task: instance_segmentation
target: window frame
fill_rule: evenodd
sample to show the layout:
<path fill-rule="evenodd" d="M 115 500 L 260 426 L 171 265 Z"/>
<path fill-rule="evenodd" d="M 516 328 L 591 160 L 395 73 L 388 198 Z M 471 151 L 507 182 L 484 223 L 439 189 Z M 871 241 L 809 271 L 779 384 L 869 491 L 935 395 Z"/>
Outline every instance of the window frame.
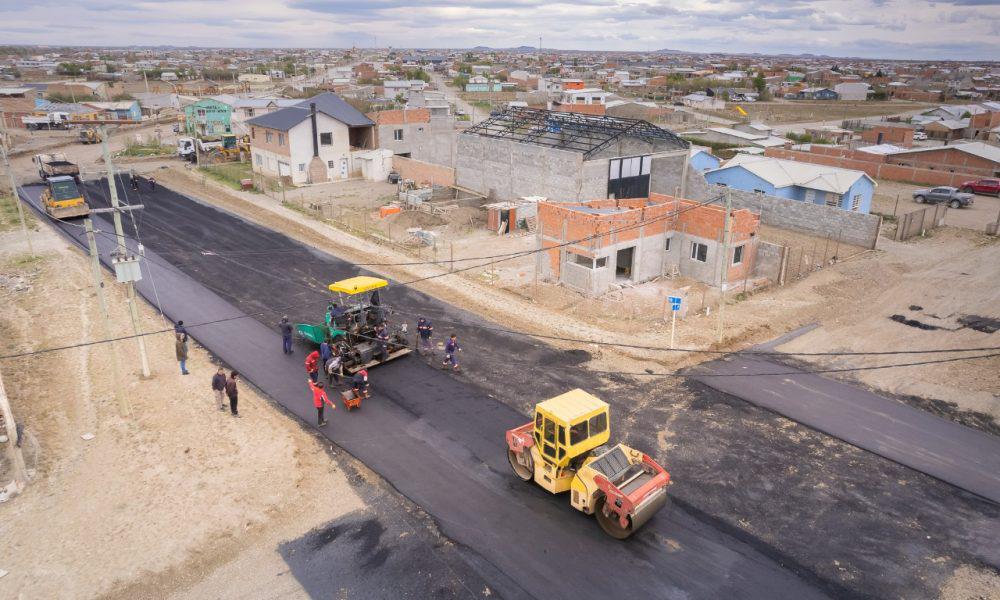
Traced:
<path fill-rule="evenodd" d="M 692 242 L 691 250 L 690 255 L 690 259 L 698 262 L 707 263 L 708 253 L 708 245 L 700 242 Z M 698 257 L 699 253 L 700 254 L 704 255 L 700 258 Z M 703 252 L 699 252 L 699 248 L 704 250 Z"/>
<path fill-rule="evenodd" d="M 733 252 L 733 256 L 731 264 L 734 266 L 740 265 L 743 263 L 743 259 L 745 251 L 745 244 L 741 244 L 734 247 Z"/>
<path fill-rule="evenodd" d="M 401 128 L 395 128 L 393 131 L 393 137 L 394 141 L 404 141 L 404 130 Z"/>
<path fill-rule="evenodd" d="M 319 135 L 320 140 L 319 142 L 321 146 L 333 146 L 333 132 L 321 132 Z"/>

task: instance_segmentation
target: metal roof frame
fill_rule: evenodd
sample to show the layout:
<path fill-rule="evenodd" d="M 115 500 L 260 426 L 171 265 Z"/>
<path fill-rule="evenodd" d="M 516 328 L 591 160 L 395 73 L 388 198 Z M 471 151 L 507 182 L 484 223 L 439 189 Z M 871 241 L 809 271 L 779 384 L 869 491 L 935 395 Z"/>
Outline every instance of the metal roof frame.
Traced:
<path fill-rule="evenodd" d="M 689 148 L 689 143 L 671 131 L 656 126 L 644 120 L 569 112 L 553 111 L 523 107 L 508 107 L 501 113 L 494 115 L 464 131 L 463 134 L 476 135 L 499 139 L 504 139 L 582 153 L 585 159 L 589 159 L 622 137 L 638 138 L 650 143 L 660 142 L 682 149 Z"/>

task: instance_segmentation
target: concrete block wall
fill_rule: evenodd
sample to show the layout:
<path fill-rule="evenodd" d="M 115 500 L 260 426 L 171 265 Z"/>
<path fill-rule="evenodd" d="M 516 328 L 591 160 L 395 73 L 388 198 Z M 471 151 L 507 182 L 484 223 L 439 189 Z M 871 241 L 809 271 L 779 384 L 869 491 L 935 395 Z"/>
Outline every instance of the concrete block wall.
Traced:
<path fill-rule="evenodd" d="M 836 208 L 766 195 L 757 194 L 753 192 L 717 186 L 715 190 L 718 194 L 731 193 L 733 207 L 744 208 L 759 213 L 761 223 L 817 236 L 839 238 L 842 242 L 866 248 L 874 248 L 877 241 L 881 218 L 876 215 L 857 213 Z"/>
<path fill-rule="evenodd" d="M 572 152 L 469 134 L 458 135 L 458 153 L 456 161 L 456 177 L 457 185 L 489 195 L 498 200 L 510 200 L 523 196 L 538 195 L 554 199 L 578 199 L 580 194 L 582 165 L 582 154 Z"/>
<path fill-rule="evenodd" d="M 775 283 L 781 283 L 781 268 L 786 252 L 786 247 L 768 242 L 758 241 L 753 270 L 753 276 L 758 277 L 764 277 Z"/>

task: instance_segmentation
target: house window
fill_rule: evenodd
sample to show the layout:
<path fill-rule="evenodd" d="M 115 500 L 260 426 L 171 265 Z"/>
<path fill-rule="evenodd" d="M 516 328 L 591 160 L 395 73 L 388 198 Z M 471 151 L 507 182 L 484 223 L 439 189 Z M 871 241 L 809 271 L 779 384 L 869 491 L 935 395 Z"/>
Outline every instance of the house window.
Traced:
<path fill-rule="evenodd" d="M 838 195 L 831 193 L 827 193 L 825 197 L 825 202 L 826 206 L 833 207 L 839 207 L 839 201 L 840 199 Z"/>
<path fill-rule="evenodd" d="M 262 155 L 258 154 L 255 154 L 255 162 L 257 166 L 262 166 L 263 164 L 263 159 Z"/>
<path fill-rule="evenodd" d="M 764 190 L 755 188 L 753 191 L 753 192 L 757 194 L 764 195 L 766 192 Z"/>
<path fill-rule="evenodd" d="M 403 139 L 403 129 L 394 129 L 393 135 L 393 139 L 396 141 L 402 141 Z"/>
<path fill-rule="evenodd" d="M 279 133 L 278 136 L 278 145 L 282 147 L 285 143 L 285 136 L 283 133 Z"/>
<path fill-rule="evenodd" d="M 203 109 L 197 109 L 197 116 L 200 117 L 205 117 L 206 115 L 206 111 Z"/>
<path fill-rule="evenodd" d="M 594 268 L 594 260 L 591 258 L 583 255 L 577 254 L 573 254 L 573 258 L 575 263 L 581 266 L 589 268 Z"/>
<path fill-rule="evenodd" d="M 247 118 L 248 117 L 253 117 L 254 115 L 254 109 L 250 108 L 249 108 L 245 110 Z"/>
<path fill-rule="evenodd" d="M 255 131 L 256 131 L 254 127 L 252 127 L 251 130 L 251 139 L 255 139 Z"/>
<path fill-rule="evenodd" d="M 601 268 L 606 267 L 607 263 L 607 257 L 600 257 L 595 260 L 595 268 Z"/>
<path fill-rule="evenodd" d="M 274 134 L 270 131 L 266 131 L 265 134 L 265 141 L 268 143 L 272 143 L 273 135 Z"/>
<path fill-rule="evenodd" d="M 670 250 L 672 236 L 668 236 L 667 238 L 666 236 L 665 247 L 665 251 L 669 252 Z"/>
<path fill-rule="evenodd" d="M 852 197 L 851 204 L 851 211 L 855 212 L 859 211 L 861 202 L 861 198 L 860 194 L 857 194 Z"/>
<path fill-rule="evenodd" d="M 305 163 L 299 163 L 298 166 L 298 171 L 300 172 L 304 172 L 305 170 Z"/>
<path fill-rule="evenodd" d="M 335 161 L 331 161 L 333 160 L 329 161 L 328 162 L 328 168 L 332 169 L 335 168 Z"/>
<path fill-rule="evenodd" d="M 732 264 L 735 265 L 740 265 L 743 261 L 744 247 L 745 246 L 741 245 L 734 248 Z"/>
<path fill-rule="evenodd" d="M 332 145 L 332 132 L 327 132 L 325 133 L 320 133 L 320 144 L 323 145 L 328 146 Z"/>
<path fill-rule="evenodd" d="M 691 259 L 701 262 L 707 262 L 707 252 L 708 248 L 706 244 L 698 243 L 693 241 L 691 248 Z"/>

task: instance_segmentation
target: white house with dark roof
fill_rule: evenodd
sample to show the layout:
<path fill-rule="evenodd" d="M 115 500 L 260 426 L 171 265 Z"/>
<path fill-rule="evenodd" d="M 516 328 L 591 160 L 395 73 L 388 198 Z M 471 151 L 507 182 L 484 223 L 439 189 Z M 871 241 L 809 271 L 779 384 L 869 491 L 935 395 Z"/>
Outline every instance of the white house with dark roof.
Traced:
<path fill-rule="evenodd" d="M 254 171 L 268 177 L 281 178 L 291 184 L 302 185 L 360 176 L 370 153 L 375 147 L 374 122 L 334 93 L 324 93 L 314 97 L 245 121 L 250 130 L 252 163 Z"/>

